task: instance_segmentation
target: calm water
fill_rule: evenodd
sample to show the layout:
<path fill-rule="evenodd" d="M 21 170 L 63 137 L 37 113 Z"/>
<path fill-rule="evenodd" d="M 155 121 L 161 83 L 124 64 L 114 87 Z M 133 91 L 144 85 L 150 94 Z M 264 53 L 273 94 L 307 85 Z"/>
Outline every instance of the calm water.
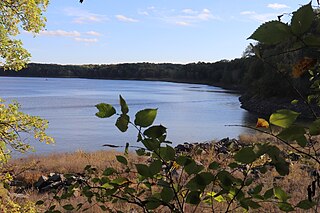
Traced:
<path fill-rule="evenodd" d="M 107 149 L 101 146 L 106 143 L 120 145 L 124 145 L 127 141 L 132 145 L 138 145 L 135 141 L 137 132 L 131 127 L 128 133 L 120 133 L 114 125 L 115 119 L 100 119 L 95 117 L 96 109 L 94 105 L 101 102 L 111 103 L 119 110 L 118 98 L 120 94 L 126 99 L 130 109 L 130 114 L 133 119 L 136 111 L 145 108 L 158 108 L 158 115 L 155 123 L 165 125 L 168 129 L 168 139 L 175 144 L 186 142 L 199 142 L 226 137 L 235 137 L 248 130 L 238 127 L 228 127 L 224 125 L 237 124 L 246 124 L 254 119 L 250 114 L 241 108 L 238 99 L 238 95 L 229 93 L 223 89 L 211 86 L 176 83 L 141 81 L 107 80 L 60 78 L 16 78 L 0 77 L 0 96 L 6 100 L 16 100 L 22 104 L 22 110 L 27 113 L 40 116 L 50 121 L 48 133 L 56 139 L 56 145 L 46 145 L 32 142 L 38 153 L 75 151 L 79 149 L 89 151 Z"/>

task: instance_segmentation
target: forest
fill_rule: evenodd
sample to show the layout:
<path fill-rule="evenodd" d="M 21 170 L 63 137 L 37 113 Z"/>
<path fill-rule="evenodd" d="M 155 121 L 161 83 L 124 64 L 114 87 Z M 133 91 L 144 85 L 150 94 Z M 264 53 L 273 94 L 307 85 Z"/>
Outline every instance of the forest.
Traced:
<path fill-rule="evenodd" d="M 298 98 L 284 76 L 274 70 L 270 69 L 270 66 L 258 58 L 254 56 L 253 49 L 249 46 L 244 52 L 242 58 L 231 60 L 223 60 L 212 63 L 207 63 L 203 62 L 184 64 L 158 63 L 132 63 L 101 65 L 94 64 L 86 65 L 74 65 L 42 64 L 30 63 L 27 67 L 18 72 L 11 70 L 1 70 L 0 76 L 8 76 L 58 78 L 81 78 L 135 80 L 151 80 L 177 82 L 203 84 L 218 86 L 227 89 L 235 90 L 242 95 L 240 99 L 244 108 L 252 112 L 266 114 L 270 114 L 274 111 L 289 105 L 293 109 L 300 112 L 308 111 L 303 104 L 299 105 L 291 106 L 289 100 Z M 303 92 L 306 97 L 308 94 L 308 90 L 310 83 L 307 77 L 302 78 L 293 79 L 293 83 L 298 90 Z M 286 61 L 289 62 L 282 66 L 286 69 L 286 76 L 291 72 L 290 68 L 300 56 L 296 54 Z M 266 56 L 271 55 L 281 51 L 284 47 L 279 45 L 277 48 L 271 47 L 264 49 Z M 271 60 L 283 61 L 282 55 L 274 55 Z M 304 117 L 310 117 L 309 114 Z"/>

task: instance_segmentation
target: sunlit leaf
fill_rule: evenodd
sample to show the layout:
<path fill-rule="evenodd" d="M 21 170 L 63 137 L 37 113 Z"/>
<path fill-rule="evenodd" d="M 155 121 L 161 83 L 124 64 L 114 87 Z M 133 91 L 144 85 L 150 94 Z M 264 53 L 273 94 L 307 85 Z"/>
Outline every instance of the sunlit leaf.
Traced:
<path fill-rule="evenodd" d="M 256 126 L 257 128 L 261 127 L 265 128 L 269 128 L 269 124 L 266 120 L 262 118 L 258 118 Z"/>
<path fill-rule="evenodd" d="M 288 128 L 297 118 L 297 117 L 301 114 L 290 110 L 282 109 L 284 110 L 279 110 L 272 114 L 269 119 L 269 122 L 274 125 L 284 128 Z"/>
<path fill-rule="evenodd" d="M 288 198 L 287 194 L 279 187 L 274 187 L 274 193 L 275 197 L 279 199 L 281 201 L 286 201 Z"/>
<path fill-rule="evenodd" d="M 213 197 L 217 202 L 221 203 L 222 202 L 226 202 L 226 200 L 222 195 L 218 195 L 217 197 L 217 193 L 213 192 L 208 192 L 207 195 Z"/>
<path fill-rule="evenodd" d="M 299 101 L 295 99 L 296 100 L 292 100 L 291 103 L 292 105 L 296 105 L 300 102 Z"/>

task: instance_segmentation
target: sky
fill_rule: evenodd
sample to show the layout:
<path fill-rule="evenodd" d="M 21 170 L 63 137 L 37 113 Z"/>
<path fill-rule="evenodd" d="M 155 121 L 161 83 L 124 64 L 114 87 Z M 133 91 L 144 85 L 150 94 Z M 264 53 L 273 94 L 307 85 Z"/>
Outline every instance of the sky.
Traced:
<path fill-rule="evenodd" d="M 215 62 L 221 60 L 230 60 L 240 57 L 247 46 L 255 41 L 247 39 L 259 25 L 266 21 L 277 20 L 277 16 L 285 13 L 289 14 L 310 1 L 280 0 L 271 1 L 267 0 L 159 0 L 86 0 L 81 5 L 78 0 L 51 0 L 46 12 L 47 22 L 45 29 L 35 36 L 23 31 L 19 37 L 23 42 L 25 47 L 32 55 L 31 62 L 42 63 L 69 64 L 109 64 L 147 62 L 154 63 L 172 63 Z"/>

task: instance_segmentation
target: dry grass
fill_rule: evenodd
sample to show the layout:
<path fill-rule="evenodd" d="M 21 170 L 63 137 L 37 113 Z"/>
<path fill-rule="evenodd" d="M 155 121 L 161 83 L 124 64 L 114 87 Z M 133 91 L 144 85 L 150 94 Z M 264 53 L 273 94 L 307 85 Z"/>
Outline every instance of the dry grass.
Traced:
<path fill-rule="evenodd" d="M 19 179 L 24 181 L 30 184 L 35 182 L 41 175 L 46 175 L 51 172 L 62 173 L 82 173 L 84 167 L 89 164 L 103 171 L 103 169 L 110 166 L 121 170 L 121 166 L 116 160 L 115 156 L 123 153 L 112 151 L 100 151 L 90 153 L 79 151 L 73 153 L 53 154 L 46 156 L 36 155 L 25 158 L 12 160 L 9 165 Z M 290 165 L 290 174 L 281 179 L 275 170 L 273 169 L 264 174 L 259 174 L 260 178 L 255 181 L 255 185 L 262 183 L 264 184 L 263 192 L 274 186 L 279 186 L 291 194 L 290 203 L 296 203 L 307 198 L 307 187 L 312 181 L 309 169 L 311 168 L 320 170 L 319 166 L 311 165 L 306 161 L 292 161 Z M 201 154 L 195 154 L 194 159 L 206 166 L 213 161 L 217 161 L 226 166 L 230 161 L 230 156 L 226 155 L 218 154 L 213 150 L 207 150 Z M 238 138 L 244 143 L 269 142 L 278 145 L 282 150 L 287 148 L 268 136 L 258 134 L 256 135 L 242 135 Z M 31 188 L 25 192 L 29 196 L 29 200 L 36 201 L 40 199 L 49 201 L 50 196 L 47 194 L 39 194 Z M 129 212 L 134 209 L 139 213 L 139 209 L 131 205 L 124 203 L 117 203 L 109 206 L 114 209 L 120 209 L 125 212 Z M 270 203 L 264 203 L 262 207 L 256 212 L 279 212 L 279 209 Z M 129 156 L 129 161 L 134 162 L 140 162 L 146 160 L 131 153 Z M 202 204 L 197 210 L 197 212 L 212 212 L 212 208 Z M 225 209 L 225 205 L 221 204 L 215 207 L 215 212 L 222 212 L 221 209 Z M 102 212 L 98 206 L 93 206 L 88 212 Z M 80 202 L 82 198 L 72 199 L 71 204 L 76 204 Z M 189 206 L 185 212 L 192 212 L 193 208 Z M 234 172 L 234 176 L 242 177 L 241 173 Z M 158 210 L 160 212 L 168 212 L 166 208 Z M 233 212 L 241 212 L 239 208 Z M 314 139 L 319 141 L 318 138 Z"/>

